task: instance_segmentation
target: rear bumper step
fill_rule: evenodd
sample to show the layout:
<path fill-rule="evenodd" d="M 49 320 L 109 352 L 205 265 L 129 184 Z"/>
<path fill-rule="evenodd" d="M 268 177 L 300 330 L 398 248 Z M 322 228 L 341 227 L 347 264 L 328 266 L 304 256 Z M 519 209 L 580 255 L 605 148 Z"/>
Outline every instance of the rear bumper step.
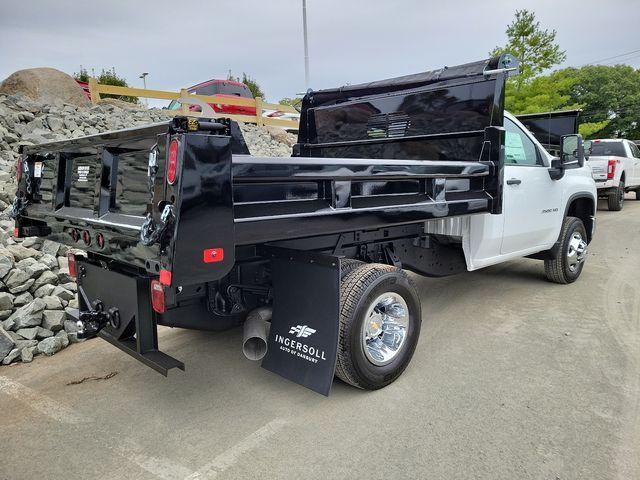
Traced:
<path fill-rule="evenodd" d="M 137 341 L 133 338 L 119 340 L 105 330 L 101 330 L 98 334 L 99 337 L 141 362 L 167 377 L 169 369 L 177 368 L 185 372 L 185 367 L 184 363 L 158 350 L 150 350 L 142 353 L 138 352 Z M 79 312 L 77 308 L 72 311 L 69 311 L 68 314 L 74 321 L 78 321 L 79 317 Z"/>
<path fill-rule="evenodd" d="M 158 350 L 150 350 L 140 354 L 137 350 L 137 344 L 135 339 L 131 339 L 119 340 L 103 330 L 97 335 L 101 338 L 107 341 L 124 352 L 167 377 L 169 369 L 177 368 L 185 372 L 185 367 L 184 363 Z"/>

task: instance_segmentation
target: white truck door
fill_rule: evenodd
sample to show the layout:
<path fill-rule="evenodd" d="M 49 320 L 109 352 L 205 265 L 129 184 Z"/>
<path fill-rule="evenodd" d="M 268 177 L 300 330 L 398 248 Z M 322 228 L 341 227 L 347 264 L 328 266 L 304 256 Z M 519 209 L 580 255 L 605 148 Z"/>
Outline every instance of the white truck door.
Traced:
<path fill-rule="evenodd" d="M 640 150 L 636 144 L 629 141 L 627 145 L 630 150 L 631 155 L 631 159 L 633 163 L 633 174 L 632 183 L 626 182 L 630 186 L 635 186 L 640 185 Z"/>
<path fill-rule="evenodd" d="M 562 183 L 551 179 L 543 156 L 530 136 L 513 121 L 505 116 L 504 122 L 505 130 L 505 159 L 503 204 L 504 216 L 503 238 L 500 253 L 504 255 L 526 250 L 538 246 L 553 244 L 557 239 L 559 226 L 564 213 L 561 208 L 562 192 Z"/>

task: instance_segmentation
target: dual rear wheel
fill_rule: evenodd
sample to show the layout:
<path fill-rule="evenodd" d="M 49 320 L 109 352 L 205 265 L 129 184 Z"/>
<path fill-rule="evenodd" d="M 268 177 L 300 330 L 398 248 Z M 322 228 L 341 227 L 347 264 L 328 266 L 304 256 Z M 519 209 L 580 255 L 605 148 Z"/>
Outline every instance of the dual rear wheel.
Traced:
<path fill-rule="evenodd" d="M 421 313 L 420 302 L 417 292 L 406 273 L 401 269 L 381 264 L 367 264 L 353 260 L 344 260 L 342 264 L 340 330 L 336 370 L 336 375 L 345 382 L 357 387 L 370 390 L 379 389 L 391 383 L 400 376 L 411 360 L 419 337 L 421 324 Z"/>

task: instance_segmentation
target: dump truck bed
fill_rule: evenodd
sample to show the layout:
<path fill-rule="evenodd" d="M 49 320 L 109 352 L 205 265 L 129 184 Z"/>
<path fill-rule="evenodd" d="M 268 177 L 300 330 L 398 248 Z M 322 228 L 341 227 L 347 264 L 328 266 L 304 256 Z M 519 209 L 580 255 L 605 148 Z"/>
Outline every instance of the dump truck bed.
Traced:
<path fill-rule="evenodd" d="M 291 157 L 251 157 L 237 125 L 224 119 L 198 119 L 179 117 L 165 123 L 24 148 L 20 166 L 21 176 L 14 211 L 19 235 L 40 235 L 85 250 L 106 261 L 117 262 L 153 275 L 164 269 L 172 270 L 175 281 L 192 283 L 220 279 L 233 265 L 236 247 L 414 223 L 457 215 L 501 212 L 504 84 L 509 57 L 499 57 L 445 70 L 368 84 L 310 93 L 305 97 L 299 137 Z M 203 267 L 203 251 L 224 250 L 224 259 Z"/>

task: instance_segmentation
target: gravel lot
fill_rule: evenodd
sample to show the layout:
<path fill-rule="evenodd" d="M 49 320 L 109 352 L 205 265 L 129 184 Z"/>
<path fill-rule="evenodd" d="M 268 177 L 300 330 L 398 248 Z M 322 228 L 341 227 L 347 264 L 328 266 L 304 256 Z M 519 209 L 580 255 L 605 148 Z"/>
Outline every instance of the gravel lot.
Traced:
<path fill-rule="evenodd" d="M 521 260 L 451 278 L 418 280 L 425 299 L 422 336 L 412 363 L 398 382 L 378 392 L 360 392 L 337 381 L 328 400 L 270 373 L 242 358 L 240 330 L 220 334 L 164 329 L 160 336 L 161 348 L 186 363 L 187 373 L 172 372 L 167 380 L 101 340 L 75 344 L 49 359 L 36 358 L 32 364 L 19 364 L 0 370 L 0 479 L 182 479 L 329 478 L 530 479 L 640 479 L 640 233 L 640 203 L 630 199 L 621 213 L 598 211 L 598 230 L 584 274 L 575 285 L 561 286 L 545 282 L 541 261 Z M 67 385 L 84 378 L 114 373 L 110 378 Z"/>

